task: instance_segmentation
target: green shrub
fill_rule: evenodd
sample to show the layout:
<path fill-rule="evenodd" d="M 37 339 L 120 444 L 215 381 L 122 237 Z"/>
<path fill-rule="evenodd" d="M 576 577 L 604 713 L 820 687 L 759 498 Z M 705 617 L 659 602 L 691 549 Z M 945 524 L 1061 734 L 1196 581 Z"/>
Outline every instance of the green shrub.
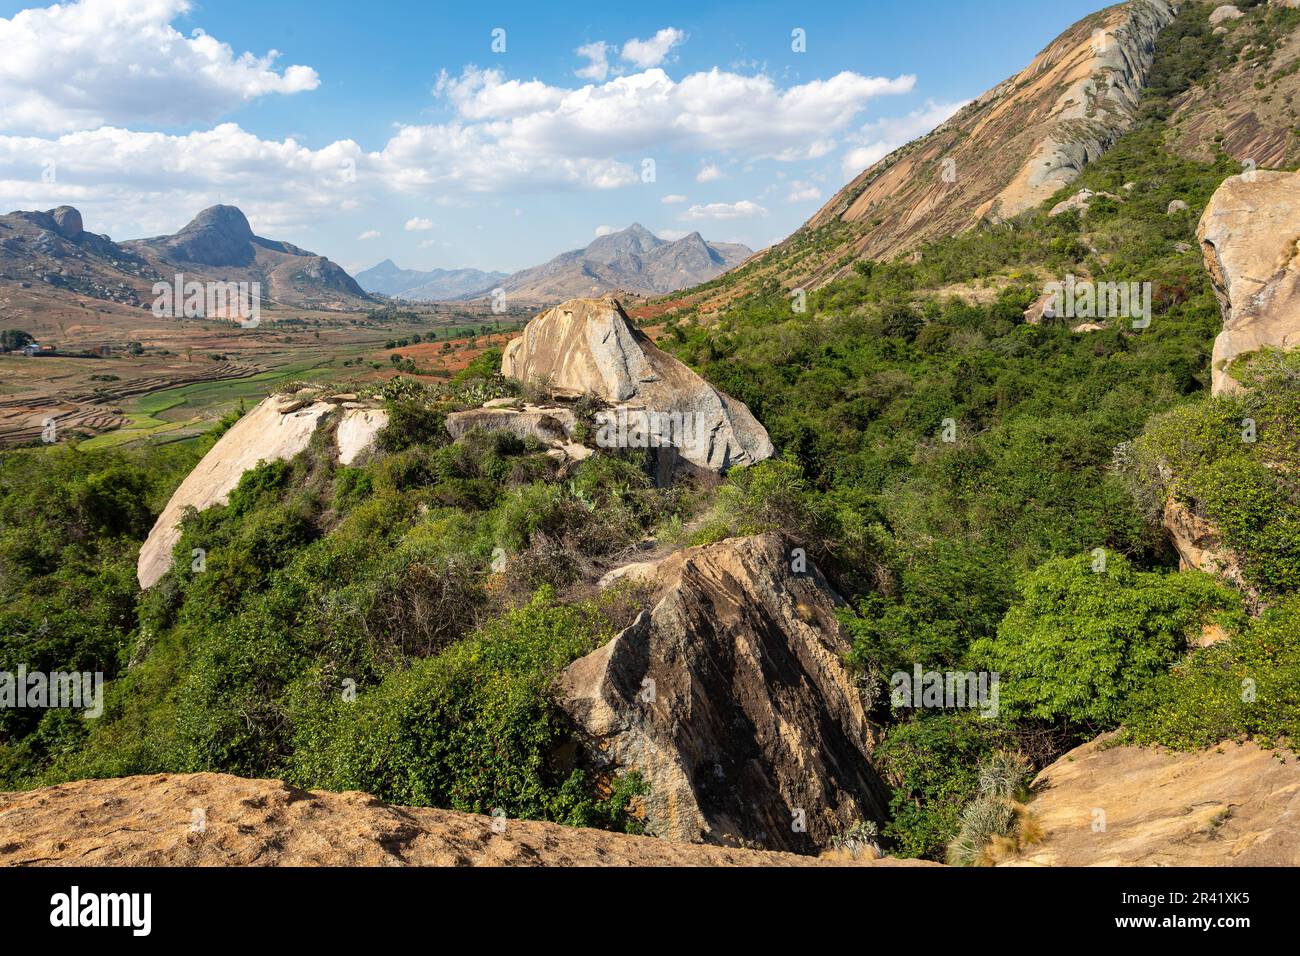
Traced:
<path fill-rule="evenodd" d="M 1096 557 L 1054 558 L 1024 577 L 1020 584 L 1021 599 L 1009 610 L 994 638 L 982 638 L 971 647 L 975 662 L 1000 675 L 1001 708 L 1011 717 L 1076 722 L 1099 730 L 1114 726 L 1123 716 L 1126 699 L 1169 667 L 1185 649 L 1188 640 L 1217 611 L 1240 610 L 1240 598 L 1208 576 L 1196 572 L 1170 574 L 1135 571 L 1122 555 L 1106 554 L 1104 571 L 1099 572 Z"/>

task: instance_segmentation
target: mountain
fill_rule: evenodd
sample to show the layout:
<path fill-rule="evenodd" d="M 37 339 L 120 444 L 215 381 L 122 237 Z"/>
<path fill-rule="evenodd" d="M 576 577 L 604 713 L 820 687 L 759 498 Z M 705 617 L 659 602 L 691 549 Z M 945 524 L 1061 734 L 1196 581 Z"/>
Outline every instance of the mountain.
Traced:
<path fill-rule="evenodd" d="M 1129 0 L 1084 17 L 1046 46 L 1023 70 L 976 98 L 930 133 L 899 148 L 857 175 L 791 236 L 756 257 L 720 288 L 702 290 L 691 298 L 708 312 L 774 278 L 785 288 L 815 288 L 849 274 L 857 259 L 889 260 L 928 242 L 984 224 L 1010 221 L 1067 185 L 1141 119 L 1141 100 L 1158 65 L 1160 93 L 1173 105 L 1169 124 L 1180 153 L 1206 160 L 1221 146 L 1238 160 L 1277 165 L 1300 160 L 1290 103 L 1299 88 L 1300 35 L 1287 26 L 1290 10 L 1241 4 L 1249 12 L 1226 27 L 1208 22 L 1214 4 L 1183 4 L 1197 9 L 1174 25 L 1178 6 L 1166 0 Z M 1167 29 L 1165 63 L 1156 64 L 1157 41 Z M 1255 84 L 1266 83 L 1273 95 L 1261 95 Z"/>
<path fill-rule="evenodd" d="M 103 236 L 84 231 L 81 213 L 70 205 L 44 211 L 16 211 L 0 216 L 0 288 L 5 294 L 5 301 L 19 312 L 52 300 L 70 301 L 80 296 L 136 307 L 149 302 L 151 285 L 162 277 L 157 262 Z"/>
<path fill-rule="evenodd" d="M 199 281 L 261 281 L 263 300 L 290 307 L 352 310 L 367 307 L 373 301 L 346 271 L 328 259 L 289 244 L 255 236 L 241 210 L 230 206 L 215 206 L 203 211 L 175 235 L 121 242 L 85 231 L 81 213 L 70 205 L 44 211 L 16 211 L 0 216 L 0 288 L 16 312 L 35 312 L 55 306 L 68 306 L 88 298 L 134 307 L 148 307 L 153 301 L 152 286 L 159 281 L 171 282 L 178 272 Z"/>
<path fill-rule="evenodd" d="M 353 309 L 363 307 L 372 300 L 362 287 L 344 270 L 329 259 L 285 242 L 270 240 L 255 235 L 242 211 L 233 206 L 217 205 L 203 210 L 176 234 L 122 243 L 125 247 L 209 277 L 230 281 L 262 281 L 264 296 L 281 304 L 301 308 Z"/>
<path fill-rule="evenodd" d="M 660 295 L 708 281 L 752 256 L 754 252 L 743 244 L 706 242 L 697 231 L 675 241 L 660 239 L 638 223 L 626 229 L 599 237 L 586 247 L 563 253 L 545 264 L 516 272 L 499 284 L 512 298 L 529 302 L 548 303 L 574 298 L 591 298 L 613 290 L 648 295 Z"/>
<path fill-rule="evenodd" d="M 417 301 L 433 301 L 454 299 L 491 289 L 507 277 L 508 273 L 473 269 L 438 269 L 422 271 L 399 268 L 390 258 L 356 275 L 356 279 L 359 285 L 368 292 Z"/>

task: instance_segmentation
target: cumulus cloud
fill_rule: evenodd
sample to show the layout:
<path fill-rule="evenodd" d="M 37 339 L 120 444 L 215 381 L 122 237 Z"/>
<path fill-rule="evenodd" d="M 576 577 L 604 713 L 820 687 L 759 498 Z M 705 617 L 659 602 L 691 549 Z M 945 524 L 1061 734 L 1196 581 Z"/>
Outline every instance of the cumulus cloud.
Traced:
<path fill-rule="evenodd" d="M 608 56 L 608 45 L 603 41 L 595 41 L 578 47 L 575 51 L 578 56 L 588 60 L 588 64 L 574 71 L 576 76 L 596 82 L 604 82 L 609 72 Z"/>
<path fill-rule="evenodd" d="M 721 179 L 723 175 L 719 167 L 714 164 L 706 164 L 697 174 L 695 178 L 698 183 L 707 183 Z"/>
<path fill-rule="evenodd" d="M 598 237 L 606 236 L 619 231 L 617 227 L 603 224 L 597 226 L 595 230 L 595 236 Z"/>
<path fill-rule="evenodd" d="M 404 227 L 406 231 L 426 231 L 432 229 L 434 224 L 430 219 L 418 217 L 410 218 L 406 223 Z"/>
<path fill-rule="evenodd" d="M 365 241 L 381 237 L 381 233 L 376 230 L 367 230 L 358 235 L 358 240 Z"/>
<path fill-rule="evenodd" d="M 747 161 L 787 159 L 843 132 L 873 98 L 905 92 L 913 86 L 913 77 L 882 78 L 844 72 L 830 78 L 784 87 L 766 75 L 746 76 L 715 69 L 674 80 L 658 67 L 573 89 L 533 79 L 510 79 L 499 70 L 468 67 L 457 76 L 440 75 L 434 90 L 451 111 L 445 121 L 398 126 L 379 148 L 366 149 L 346 138 L 313 150 L 290 137 L 266 140 L 230 122 L 182 134 L 133 130 L 110 124 L 74 132 L 0 131 L 0 193 L 13 208 L 46 208 L 66 201 L 80 205 L 89 223 L 126 223 L 135 235 L 175 230 L 198 210 L 219 200 L 240 205 L 270 233 L 287 237 L 331 211 L 359 209 L 392 195 L 417 197 L 420 205 L 467 205 L 475 195 L 540 190 L 608 190 L 639 184 L 642 159 L 649 157 L 743 154 Z M 235 74 L 250 80 L 242 90 L 288 91 L 291 72 L 271 73 L 260 88 L 251 80 L 249 58 L 229 56 Z M 62 119 L 94 122 L 101 113 L 99 85 L 87 85 L 88 98 L 65 110 Z M 157 17 L 183 8 L 182 0 L 144 0 L 128 9 L 152 11 L 165 37 L 176 32 Z M 219 84 L 217 78 L 158 80 L 186 93 L 195 83 Z M 187 99 L 168 94 L 125 112 L 147 118 L 153 101 Z M 0 64 L 0 91 L 16 75 L 9 59 Z M 112 0 L 83 0 L 67 10 L 98 9 Z M 30 31 L 27 11 L 2 25 Z M 170 41 L 183 53 L 191 42 L 177 33 Z M 703 181 L 720 174 L 713 163 L 700 170 Z M 88 54 L 91 74 L 102 75 L 101 62 Z M 675 193 L 662 201 L 686 204 L 688 197 Z M 56 180 L 41 176 L 47 166 L 58 170 Z M 15 109 L 10 99 L 0 98 L 0 111 Z M 98 57 L 117 56 L 108 43 Z"/>
<path fill-rule="evenodd" d="M 735 203 L 716 203 L 692 205 L 679 217 L 684 220 L 729 220 L 762 217 L 767 215 L 767 210 L 760 205 L 749 200 L 742 200 Z"/>
<path fill-rule="evenodd" d="M 209 122 L 258 97 L 270 94 L 292 94 L 317 88 L 320 79 L 314 69 L 296 64 L 277 71 L 275 49 L 259 56 L 247 51 L 236 55 L 231 46 L 197 29 L 185 37 L 170 22 L 191 10 L 190 0 L 79 0 L 73 3 L 23 10 L 0 23 L 0 130 L 51 133 L 122 123 L 172 125 Z"/>
<path fill-rule="evenodd" d="M 622 47 L 622 57 L 642 69 L 658 66 L 663 62 L 672 48 L 685 40 L 686 36 L 684 32 L 675 28 L 670 27 L 659 30 L 652 38 L 646 40 L 630 39 Z"/>
<path fill-rule="evenodd" d="M 842 171 L 845 179 L 851 179 L 896 149 L 915 139 L 928 133 L 966 105 L 970 101 L 938 102 L 928 99 L 924 106 L 904 116 L 883 118 L 867 124 L 849 138 L 851 146 L 842 157 Z"/>
<path fill-rule="evenodd" d="M 782 89 L 767 75 L 746 76 L 713 68 L 674 80 L 658 67 L 570 90 L 535 81 L 510 86 L 495 73 L 468 66 L 459 78 L 442 81 L 439 90 L 458 111 L 460 123 L 486 144 L 543 156 L 606 157 L 637 152 L 648 156 L 672 148 L 705 152 L 744 151 L 748 158 L 802 158 L 826 148 L 831 135 L 849 125 L 873 98 L 909 92 L 915 85 L 915 76 L 873 77 L 845 71 L 832 77 Z M 519 105 L 525 99 L 532 105 L 526 110 Z"/>
<path fill-rule="evenodd" d="M 676 204 L 686 202 L 688 198 L 687 196 L 680 194 L 669 194 L 662 197 L 661 202 L 665 204 Z"/>
<path fill-rule="evenodd" d="M 786 198 L 787 202 L 794 203 L 818 200 L 823 196 L 819 187 L 812 183 L 799 180 L 790 182 L 790 188 Z"/>

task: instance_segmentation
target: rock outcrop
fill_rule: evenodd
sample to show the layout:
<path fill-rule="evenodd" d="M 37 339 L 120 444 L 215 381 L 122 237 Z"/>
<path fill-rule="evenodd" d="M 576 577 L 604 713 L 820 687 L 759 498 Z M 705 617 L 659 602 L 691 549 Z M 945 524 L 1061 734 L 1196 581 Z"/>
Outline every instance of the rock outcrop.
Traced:
<path fill-rule="evenodd" d="M 55 223 L 57 231 L 66 239 L 75 240 L 84 232 L 82 216 L 76 208 L 65 205 L 56 208 L 50 213 Z"/>
<path fill-rule="evenodd" d="M 1258 594 L 1246 581 L 1239 557 L 1223 543 L 1219 532 L 1210 522 L 1176 497 L 1166 501 L 1162 514 L 1162 525 L 1168 532 L 1180 559 L 1180 570 L 1195 569 L 1218 577 L 1234 586 L 1245 596 L 1252 607 L 1257 604 Z"/>
<path fill-rule="evenodd" d="M 697 467 L 718 471 L 760 461 L 773 455 L 773 447 L 765 429 L 741 403 L 718 391 L 679 361 L 657 348 L 629 319 L 615 298 L 575 299 L 540 314 L 527 324 L 522 335 L 508 344 L 503 355 L 502 374 L 527 382 L 543 382 L 554 394 L 569 396 L 590 395 L 628 411 L 672 417 L 679 427 L 678 439 L 672 443 L 682 457 Z"/>
<path fill-rule="evenodd" d="M 352 402 L 340 403 L 340 396 L 308 391 L 297 395 L 271 395 L 230 427 L 181 483 L 157 519 L 138 556 L 137 575 L 141 587 L 150 588 L 170 570 L 173 549 L 180 537 L 180 522 L 189 506 L 200 511 L 225 502 L 245 472 L 259 463 L 290 459 L 306 448 L 316 432 L 340 404 L 354 406 L 345 409 L 337 436 L 340 461 L 348 465 L 370 444 L 388 417 L 381 409 L 370 409 Z"/>
<path fill-rule="evenodd" d="M 556 405 L 539 406 L 527 405 L 520 409 L 489 403 L 481 408 L 449 413 L 446 418 L 446 428 L 453 439 L 458 440 L 475 430 L 508 432 L 522 439 L 532 438 L 550 447 L 548 453 L 561 460 L 581 461 L 591 456 L 594 451 L 574 439 L 578 419 L 572 409 Z"/>
<path fill-rule="evenodd" d="M 0 794 L 0 866 L 808 866 L 832 862 L 804 856 L 685 844 L 541 822 L 519 821 L 445 810 L 385 805 L 367 794 L 306 791 L 272 780 L 247 779 L 223 774 L 203 773 L 78 781 L 20 793 Z M 888 858 L 856 861 L 856 866 L 926 865 Z"/>
<path fill-rule="evenodd" d="M 1113 746 L 1113 734 L 1107 734 L 1069 752 L 1039 774 L 1034 785 L 1039 794 L 1029 806 L 1045 836 L 1012 865 L 1088 866 L 1300 866 L 1300 764 L 1295 754 L 1269 751 L 1250 743 L 1226 742 L 1199 752 L 1183 753 L 1131 746 Z"/>
<path fill-rule="evenodd" d="M 367 450 L 372 447 L 378 434 L 388 423 L 388 413 L 383 409 L 366 407 L 350 402 L 344 404 L 344 410 L 336 434 L 339 464 L 351 465 Z"/>
<path fill-rule="evenodd" d="M 586 737 L 588 757 L 600 768 L 639 772 L 649 785 L 644 814 L 649 831 L 667 839 L 807 852 L 816 850 L 857 822 L 884 819 L 889 792 L 870 764 L 871 732 L 857 689 L 842 660 L 850 648 L 834 614 L 840 602 L 814 565 L 801 566 L 788 541 L 773 533 L 680 551 L 654 567 L 655 604 L 614 640 L 568 667 L 561 681 L 560 702 Z"/>
<path fill-rule="evenodd" d="M 1224 314 L 1223 330 L 1215 340 L 1212 360 L 1213 394 L 1222 394 L 1240 390 L 1240 384 L 1230 376 L 1228 366 L 1239 356 L 1269 346 L 1287 349 L 1300 345 L 1300 173 L 1259 171 L 1227 178 L 1213 194 L 1197 229 L 1209 273 Z"/>

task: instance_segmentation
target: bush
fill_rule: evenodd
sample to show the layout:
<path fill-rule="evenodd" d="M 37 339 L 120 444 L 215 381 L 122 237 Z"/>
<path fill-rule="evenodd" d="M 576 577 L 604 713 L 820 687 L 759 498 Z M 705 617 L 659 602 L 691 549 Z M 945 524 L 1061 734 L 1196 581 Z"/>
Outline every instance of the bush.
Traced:
<path fill-rule="evenodd" d="M 1094 570 L 1096 559 L 1088 556 L 1056 559 L 1044 563 L 1020 581 L 1021 600 L 1008 611 L 995 637 L 981 639 L 972 646 L 972 657 L 986 668 L 1001 674 L 1001 707 L 1008 716 L 1080 723 L 1097 730 L 1113 727 L 1123 717 L 1126 699 L 1170 666 L 1184 650 L 1188 640 L 1216 611 L 1240 610 L 1240 598 L 1208 576 L 1196 572 L 1169 574 L 1135 571 L 1121 555 L 1106 554 L 1104 572 Z"/>
<path fill-rule="evenodd" d="M 446 807 L 484 814 L 501 807 L 511 816 L 562 820 L 591 811 L 590 799 L 552 759 L 552 752 L 564 737 L 566 721 L 550 702 L 550 686 L 562 667 L 614 636 L 594 608 L 557 606 L 550 591 L 543 589 L 525 606 L 486 626 L 474 636 L 391 676 L 352 703 L 335 702 L 326 718 L 307 725 L 299 735 L 291 775 L 300 785 L 363 790 L 394 803 Z"/>

